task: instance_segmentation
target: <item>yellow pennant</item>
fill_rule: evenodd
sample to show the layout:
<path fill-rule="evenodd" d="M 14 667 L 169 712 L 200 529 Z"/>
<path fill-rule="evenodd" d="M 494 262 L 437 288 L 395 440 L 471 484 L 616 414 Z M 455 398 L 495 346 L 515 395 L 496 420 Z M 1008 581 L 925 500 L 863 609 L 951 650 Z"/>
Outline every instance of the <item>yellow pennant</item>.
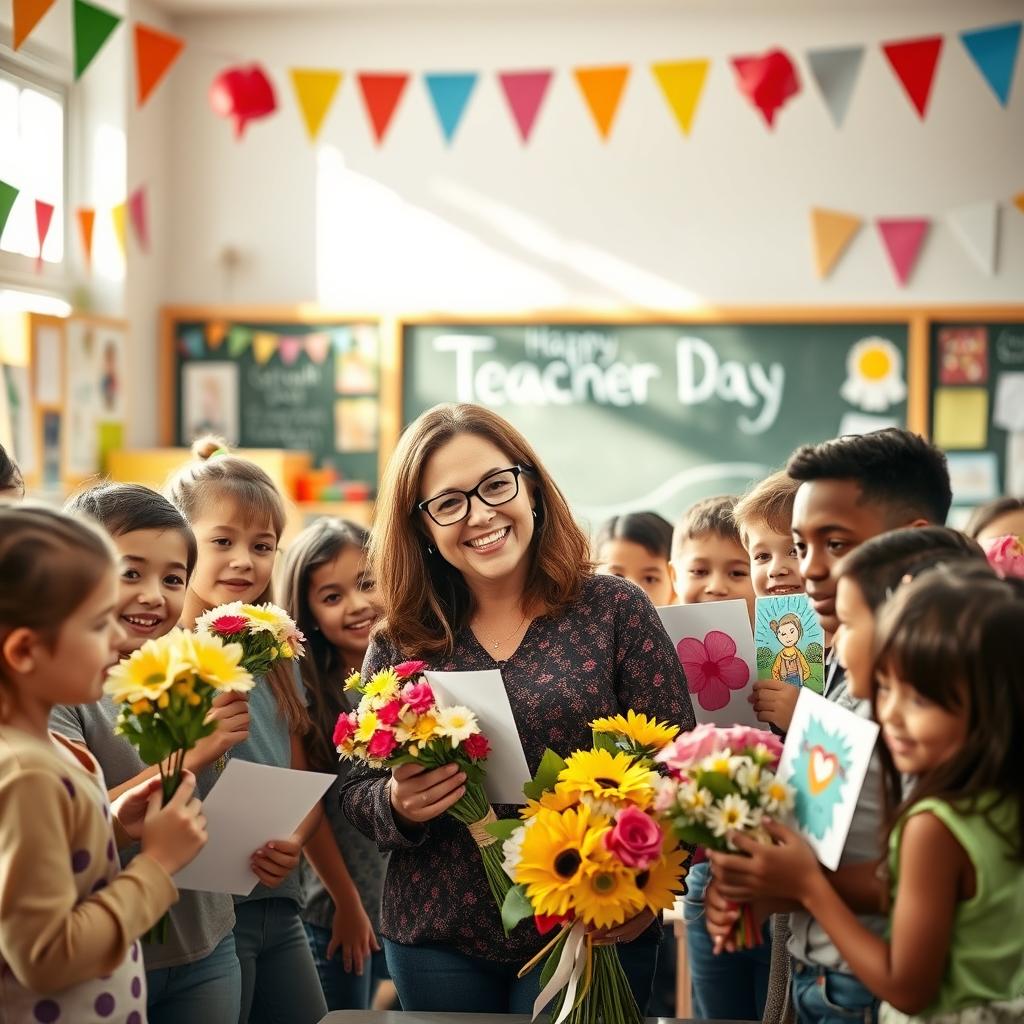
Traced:
<path fill-rule="evenodd" d="M 327 112 L 341 83 L 342 73 L 338 71 L 291 68 L 289 73 L 310 139 L 315 141 Z"/>
<path fill-rule="evenodd" d="M 269 332 L 254 332 L 252 344 L 255 361 L 260 365 L 265 365 L 277 351 L 279 342 L 277 334 Z"/>
<path fill-rule="evenodd" d="M 824 278 L 829 275 L 844 250 L 862 226 L 861 218 L 844 212 L 812 207 L 810 213 L 815 267 L 818 278 Z"/>
<path fill-rule="evenodd" d="M 607 140 L 630 72 L 629 65 L 575 68 L 574 75 L 602 138 Z"/>
<path fill-rule="evenodd" d="M 115 235 L 123 257 L 126 253 L 126 204 L 122 203 L 115 206 L 111 209 L 111 213 Z"/>
<path fill-rule="evenodd" d="M 710 65 L 710 60 L 704 59 L 655 63 L 651 65 L 651 70 L 666 99 L 683 133 L 689 135 L 696 109 L 700 99 Z"/>

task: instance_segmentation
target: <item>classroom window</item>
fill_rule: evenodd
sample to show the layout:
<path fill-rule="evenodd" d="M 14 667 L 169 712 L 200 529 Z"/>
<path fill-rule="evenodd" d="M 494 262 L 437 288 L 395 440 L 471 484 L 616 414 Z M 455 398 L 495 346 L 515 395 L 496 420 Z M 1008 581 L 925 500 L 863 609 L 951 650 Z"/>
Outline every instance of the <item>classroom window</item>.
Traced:
<path fill-rule="evenodd" d="M 0 240 L 0 250 L 34 258 L 39 254 L 35 199 L 54 205 L 54 210 L 42 253 L 44 262 L 60 264 L 64 256 L 65 153 L 64 148 L 65 94 L 57 84 L 49 86 L 41 80 L 29 79 L 6 67 L 0 67 L 0 179 L 20 191 Z"/>

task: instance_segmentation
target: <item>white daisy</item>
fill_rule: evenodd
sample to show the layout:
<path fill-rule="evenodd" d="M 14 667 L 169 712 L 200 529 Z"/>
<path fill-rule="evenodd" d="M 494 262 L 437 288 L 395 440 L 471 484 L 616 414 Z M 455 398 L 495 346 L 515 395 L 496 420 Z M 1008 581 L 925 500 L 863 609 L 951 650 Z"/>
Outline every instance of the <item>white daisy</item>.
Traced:
<path fill-rule="evenodd" d="M 450 739 L 453 748 L 457 747 L 462 742 L 475 733 L 479 732 L 476 716 L 467 708 L 457 705 L 437 709 L 437 733 Z"/>
<path fill-rule="evenodd" d="M 762 767 L 748 757 L 743 757 L 735 773 L 735 783 L 741 790 L 754 792 L 758 791 L 763 773 Z"/>
<path fill-rule="evenodd" d="M 761 806 L 766 813 L 773 815 L 788 811 L 793 807 L 794 799 L 794 792 L 791 786 L 770 775 L 766 775 L 762 780 L 760 790 L 762 795 Z"/>
<path fill-rule="evenodd" d="M 736 795 L 730 794 L 723 798 L 721 802 L 711 808 L 706 815 L 706 823 L 715 836 L 724 836 L 731 830 L 743 830 L 751 825 L 751 809 L 747 801 Z"/>

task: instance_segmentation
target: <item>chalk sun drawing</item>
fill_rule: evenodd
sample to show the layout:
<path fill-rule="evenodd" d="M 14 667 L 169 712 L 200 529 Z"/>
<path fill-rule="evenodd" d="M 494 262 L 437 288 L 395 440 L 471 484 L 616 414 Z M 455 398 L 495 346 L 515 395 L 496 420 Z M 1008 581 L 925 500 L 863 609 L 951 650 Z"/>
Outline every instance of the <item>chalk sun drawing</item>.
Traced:
<path fill-rule="evenodd" d="M 822 841 L 833 823 L 837 807 L 843 802 L 847 778 L 852 762 L 852 751 L 846 739 L 838 732 L 830 732 L 816 717 L 810 717 L 800 744 L 800 751 L 794 762 L 791 783 L 795 789 L 795 815 L 803 830 Z"/>

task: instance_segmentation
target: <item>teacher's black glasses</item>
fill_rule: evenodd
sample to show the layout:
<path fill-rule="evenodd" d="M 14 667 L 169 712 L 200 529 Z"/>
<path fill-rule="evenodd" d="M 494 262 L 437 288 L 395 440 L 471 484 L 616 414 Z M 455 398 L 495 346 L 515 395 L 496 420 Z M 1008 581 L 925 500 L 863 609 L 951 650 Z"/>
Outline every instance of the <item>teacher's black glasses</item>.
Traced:
<path fill-rule="evenodd" d="M 521 474 L 530 471 L 528 467 L 516 465 L 507 469 L 499 470 L 487 475 L 472 490 L 466 491 L 451 489 L 417 504 L 414 509 L 426 512 L 434 522 L 440 526 L 454 525 L 469 516 L 472 498 L 476 495 L 486 506 L 497 507 L 512 500 L 519 494 L 519 479 Z"/>

